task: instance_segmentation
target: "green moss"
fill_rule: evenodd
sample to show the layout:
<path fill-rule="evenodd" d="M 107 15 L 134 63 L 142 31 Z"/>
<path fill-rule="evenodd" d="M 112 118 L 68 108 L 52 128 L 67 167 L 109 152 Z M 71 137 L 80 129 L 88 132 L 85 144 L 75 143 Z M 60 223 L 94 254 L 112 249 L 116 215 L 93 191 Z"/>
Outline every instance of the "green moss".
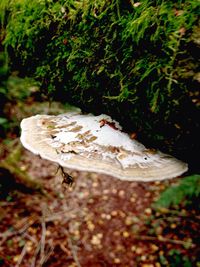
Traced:
<path fill-rule="evenodd" d="M 19 0 L 6 5 L 8 16 L 4 27 L 6 32 L 4 43 L 10 57 L 10 65 L 20 70 L 22 74 L 36 77 L 40 81 L 42 91 L 51 98 L 81 106 L 83 110 L 98 114 L 102 112 L 107 113 L 119 120 L 127 131 L 137 131 L 141 140 L 150 145 L 157 146 L 186 160 L 197 150 L 199 126 L 195 118 L 199 117 L 199 105 L 194 96 L 199 84 L 195 78 L 198 72 L 199 62 L 195 55 L 199 53 L 199 45 L 196 37 L 199 30 L 198 21 L 198 16 L 200 8 L 198 1 L 193 0 L 189 1 L 145 0 L 140 1 L 139 7 L 132 1 L 123 0 L 111 1 L 100 0 L 58 1 L 49 0 L 25 1 Z"/>
<path fill-rule="evenodd" d="M 43 193 L 42 185 L 37 181 L 36 181 L 31 177 L 24 171 L 22 171 L 18 165 L 20 158 L 21 158 L 22 150 L 21 144 L 17 144 L 17 146 L 13 148 L 13 150 L 5 159 L 1 160 L 0 165 L 0 167 L 3 171 L 3 169 L 9 172 L 15 180 L 17 182 L 24 185 L 26 187 L 33 190 L 37 190 L 42 193 Z M 0 147 L 1 150 L 3 148 L 1 147 Z M 0 181 L 0 182 L 4 182 L 5 181 Z"/>
<path fill-rule="evenodd" d="M 196 174 L 197 175 L 193 175 L 185 177 L 181 180 L 180 180 L 178 184 L 167 188 L 161 195 L 157 202 L 155 204 L 156 207 L 165 207 L 167 208 L 174 205 L 179 205 L 185 203 L 187 204 L 192 198 L 194 198 L 198 199 L 200 195 L 200 175 Z"/>

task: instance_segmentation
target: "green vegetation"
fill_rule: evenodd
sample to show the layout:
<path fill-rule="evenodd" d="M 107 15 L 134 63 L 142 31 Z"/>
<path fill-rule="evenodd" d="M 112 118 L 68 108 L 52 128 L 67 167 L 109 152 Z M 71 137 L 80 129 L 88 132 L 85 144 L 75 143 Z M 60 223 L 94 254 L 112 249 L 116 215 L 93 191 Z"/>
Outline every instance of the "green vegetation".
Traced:
<path fill-rule="evenodd" d="M 19 162 L 21 158 L 22 151 L 22 147 L 18 140 L 15 140 L 8 145 L 5 147 L 12 149 L 12 151 L 9 151 L 8 156 L 3 159 L 1 159 L 0 166 L 0 194 L 3 194 L 5 185 L 9 186 L 9 178 L 14 178 L 15 183 L 20 183 L 28 189 L 33 190 L 37 190 L 41 192 L 43 192 L 41 184 L 28 175 L 25 171 L 21 170 L 20 165 L 19 167 Z M 5 144 L 1 144 L 0 147 L 0 154 L 4 149 Z M 4 179 L 6 175 L 7 179 Z"/>
<path fill-rule="evenodd" d="M 177 267 L 181 266 L 186 267 L 192 267 L 192 264 L 188 257 L 182 254 L 179 250 L 175 249 L 174 249 L 169 252 L 168 260 L 162 254 L 160 257 L 160 261 L 163 267 L 164 266 Z"/>
<path fill-rule="evenodd" d="M 4 53 L 0 51 L 0 100 L 1 98 L 0 105 L 0 131 L 3 132 L 6 130 L 7 126 L 7 120 L 4 115 L 4 111 L 3 113 L 4 108 L 7 98 L 7 89 L 6 82 L 8 74 L 8 70 L 7 66 L 5 62 L 5 53 Z"/>
<path fill-rule="evenodd" d="M 169 152 L 187 161 L 195 161 L 194 155 L 198 148 L 199 124 L 196 119 L 199 115 L 199 106 L 197 85 L 199 85 L 198 76 L 198 60 L 195 56 L 199 50 L 199 37 L 198 16 L 200 9 L 199 1 L 193 0 L 189 1 L 143 0 L 139 2 L 120 0 L 115 1 L 95 0 L 64 1 L 42 0 L 33 1 L 27 0 L 10 1 L 2 0 L 0 6 L 1 10 L 0 15 L 4 37 L 4 44 L 9 55 L 11 69 L 16 69 L 24 75 L 32 76 L 40 81 L 42 92 L 49 97 L 74 104 L 80 107 L 84 110 L 98 114 L 102 112 L 107 113 L 119 120 L 126 130 L 138 132 L 138 137 L 148 145 L 156 147 Z"/>
<path fill-rule="evenodd" d="M 200 175 L 192 175 L 190 176 L 185 177 L 179 181 L 179 183 L 173 186 L 167 188 L 161 195 L 155 206 L 168 208 L 171 206 L 183 204 L 182 205 L 190 204 L 194 198 L 197 199 L 200 197 Z"/>

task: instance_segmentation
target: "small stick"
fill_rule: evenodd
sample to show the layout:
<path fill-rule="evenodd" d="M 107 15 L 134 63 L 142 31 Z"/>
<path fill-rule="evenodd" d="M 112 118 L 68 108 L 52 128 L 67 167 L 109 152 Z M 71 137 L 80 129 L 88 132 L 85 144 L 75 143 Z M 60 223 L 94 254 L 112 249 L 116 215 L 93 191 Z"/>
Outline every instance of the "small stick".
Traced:
<path fill-rule="evenodd" d="M 160 213 L 165 215 L 166 214 L 170 213 L 174 215 L 174 214 L 178 216 L 179 217 L 181 217 L 189 219 L 194 219 L 192 218 L 199 220 L 200 220 L 200 216 L 196 215 L 193 214 L 188 212 L 184 214 L 182 213 L 178 210 L 172 210 L 168 208 L 157 207 L 156 206 L 155 211 L 160 212 Z"/>
<path fill-rule="evenodd" d="M 158 237 L 149 236 L 143 235 L 139 235 L 137 236 L 138 235 L 134 236 L 135 239 L 147 241 L 157 241 L 166 243 L 170 243 L 180 245 L 184 245 L 182 246 L 188 245 L 188 242 L 180 240 L 175 240 L 163 237 L 162 236 Z M 195 246 L 192 242 L 191 245 L 191 247 L 194 247 Z"/>
<path fill-rule="evenodd" d="M 69 246 L 72 252 L 73 257 L 75 262 L 78 267 L 82 267 L 81 266 L 79 262 L 77 254 L 76 249 L 75 249 L 71 239 L 69 235 L 68 234 L 68 238 L 67 238 Z"/>
<path fill-rule="evenodd" d="M 47 261 L 53 252 L 54 251 L 54 247 L 51 243 L 51 245 L 48 246 L 50 246 L 47 252 L 46 253 L 46 254 L 43 260 L 42 265 Z"/>
<path fill-rule="evenodd" d="M 42 212 L 42 216 L 41 221 L 42 219 L 41 225 L 42 231 L 40 243 L 40 265 L 42 266 L 44 261 L 45 255 L 45 248 L 46 234 L 46 230 L 45 215 L 45 211 L 43 206 Z"/>
<path fill-rule="evenodd" d="M 38 245 L 35 251 L 34 256 L 32 260 L 31 267 L 35 267 L 36 265 L 37 256 L 40 250 L 41 244 L 41 240 L 38 244 Z"/>
<path fill-rule="evenodd" d="M 25 244 L 21 252 L 20 256 L 16 265 L 15 266 L 15 267 L 19 267 L 22 262 L 25 255 L 26 255 L 27 249 L 27 244 Z"/>
<path fill-rule="evenodd" d="M 40 254 L 40 263 L 42 267 L 42 263 L 45 255 L 45 247 L 46 231 L 46 226 L 45 221 L 42 221 L 41 225 L 42 227 L 42 234 L 41 239 Z"/>
<path fill-rule="evenodd" d="M 0 247 L 10 236 L 10 238 L 14 236 L 26 233 L 27 230 L 36 220 L 35 216 L 34 218 L 33 216 L 34 220 L 29 222 L 28 220 L 25 221 L 22 226 L 19 230 L 16 230 L 12 232 L 12 230 L 7 230 L 3 233 L 0 233 L 0 238 L 2 238 L 1 242 L 0 243 Z"/>
<path fill-rule="evenodd" d="M 23 234 L 23 238 L 24 236 L 27 240 L 28 239 L 34 243 L 37 244 L 37 242 L 36 238 L 30 235 L 26 232 L 26 233 Z"/>
<path fill-rule="evenodd" d="M 70 236 L 67 229 L 63 229 L 63 230 L 67 236 L 67 239 L 69 247 L 72 253 L 73 258 L 77 266 L 77 267 L 81 267 L 77 254 L 77 252 L 73 244 Z"/>

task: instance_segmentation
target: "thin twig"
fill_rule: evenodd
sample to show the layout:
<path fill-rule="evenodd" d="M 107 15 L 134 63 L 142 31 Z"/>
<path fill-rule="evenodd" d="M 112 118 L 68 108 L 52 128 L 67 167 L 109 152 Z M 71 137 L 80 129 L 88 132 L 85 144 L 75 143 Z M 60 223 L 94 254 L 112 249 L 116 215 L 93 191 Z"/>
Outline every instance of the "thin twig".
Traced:
<path fill-rule="evenodd" d="M 42 220 L 41 225 L 42 231 L 40 243 L 40 265 L 42 266 L 44 261 L 45 255 L 45 248 L 46 234 L 46 230 L 45 215 L 45 207 L 43 207 L 42 210 L 42 218 L 41 218 Z"/>
<path fill-rule="evenodd" d="M 69 247 L 72 253 L 73 258 L 77 266 L 77 267 L 81 267 L 77 254 L 77 251 L 75 247 L 72 242 L 71 238 L 67 230 L 65 228 L 64 231 L 67 236 L 67 239 Z"/>
<path fill-rule="evenodd" d="M 156 207 L 156 211 L 161 213 L 161 214 L 165 215 L 171 213 L 169 214 L 178 215 L 176 216 L 186 218 L 188 219 L 192 219 L 190 220 L 195 219 L 200 220 L 200 216 L 190 213 L 189 212 L 188 210 L 187 213 L 180 213 L 182 212 L 178 210 L 174 210 L 167 208 L 158 207 L 157 209 Z"/>
<path fill-rule="evenodd" d="M 15 266 L 15 267 L 19 267 L 21 264 L 25 255 L 26 255 L 27 249 L 27 244 L 25 244 L 21 252 L 20 256 L 16 265 Z"/>
<path fill-rule="evenodd" d="M 49 249 L 47 251 L 42 263 L 43 265 L 46 261 L 47 263 L 47 261 L 53 252 L 54 251 L 54 247 L 51 243 L 51 245 L 49 245 Z"/>
<path fill-rule="evenodd" d="M 82 267 L 81 266 L 78 259 L 77 252 L 74 246 L 70 237 L 69 235 L 67 241 L 68 239 L 68 242 L 69 246 L 72 252 L 72 253 L 74 260 L 78 267 Z"/>
<path fill-rule="evenodd" d="M 10 236 L 10 238 L 14 236 L 24 234 L 27 230 L 36 220 L 35 218 L 35 220 L 27 222 L 27 219 L 26 222 L 23 223 L 22 227 L 18 230 L 13 231 L 10 229 L 4 232 L 5 233 L 0 233 L 0 238 L 2 238 L 1 242 L 0 243 L 0 247 Z"/>
<path fill-rule="evenodd" d="M 26 232 L 23 234 L 23 237 L 31 241 L 36 244 L 38 243 L 36 238 L 32 236 Z"/>
<path fill-rule="evenodd" d="M 40 250 L 41 244 L 41 240 L 38 244 L 38 245 L 35 251 L 34 256 L 32 260 L 31 265 L 30 267 L 35 267 L 36 266 L 37 256 Z"/>
<path fill-rule="evenodd" d="M 63 245 L 65 244 L 60 243 L 62 244 L 59 244 L 60 247 L 62 251 L 66 253 L 67 256 L 69 254 L 69 250 Z"/>
<path fill-rule="evenodd" d="M 9 202 L 5 201 L 4 203 L 2 200 L 0 205 L 1 207 L 8 206 L 12 206 L 16 205 L 16 202 Z"/>
<path fill-rule="evenodd" d="M 161 236 L 156 237 L 143 235 L 138 235 L 134 236 L 135 239 L 147 241 L 157 241 L 166 243 L 170 243 L 180 245 L 187 246 L 189 243 L 191 247 L 192 247 L 196 246 L 192 243 L 186 242 L 188 241 L 176 240 L 172 239 L 163 237 Z"/>
<path fill-rule="evenodd" d="M 41 262 L 42 262 L 45 255 L 45 246 L 46 232 L 46 226 L 45 221 L 42 221 L 41 226 L 42 224 L 42 230 L 41 241 L 40 256 Z"/>
<path fill-rule="evenodd" d="M 53 214 L 48 216 L 48 217 L 45 218 L 45 222 L 47 222 L 45 223 L 57 220 L 61 220 L 63 219 L 63 215 L 67 213 L 69 214 L 80 215 L 80 217 L 83 216 L 81 212 L 85 206 L 86 205 L 81 205 L 81 207 L 75 208 L 69 208 L 59 212 Z M 67 217 L 66 219 L 65 217 L 65 222 L 67 222 L 67 221 L 71 220 L 71 217 Z"/>

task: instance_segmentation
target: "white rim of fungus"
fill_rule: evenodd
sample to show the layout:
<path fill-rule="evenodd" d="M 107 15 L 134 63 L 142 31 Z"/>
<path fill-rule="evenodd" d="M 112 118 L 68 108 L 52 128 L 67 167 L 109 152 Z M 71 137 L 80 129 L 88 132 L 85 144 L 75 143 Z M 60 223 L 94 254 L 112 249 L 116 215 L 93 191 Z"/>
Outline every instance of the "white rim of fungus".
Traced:
<path fill-rule="evenodd" d="M 119 123 L 115 121 L 110 117 L 106 115 L 95 116 L 91 114 L 83 115 L 72 113 L 67 113 L 58 116 L 42 115 L 36 115 L 22 120 L 21 125 L 22 132 L 20 137 L 23 146 L 35 154 L 39 155 L 43 158 L 57 163 L 63 167 L 74 169 L 81 171 L 87 171 L 107 174 L 122 180 L 133 181 L 151 181 L 169 179 L 179 176 L 188 170 L 187 164 L 159 151 L 155 153 L 147 149 L 139 142 L 130 138 L 128 134 L 122 132 Z"/>

